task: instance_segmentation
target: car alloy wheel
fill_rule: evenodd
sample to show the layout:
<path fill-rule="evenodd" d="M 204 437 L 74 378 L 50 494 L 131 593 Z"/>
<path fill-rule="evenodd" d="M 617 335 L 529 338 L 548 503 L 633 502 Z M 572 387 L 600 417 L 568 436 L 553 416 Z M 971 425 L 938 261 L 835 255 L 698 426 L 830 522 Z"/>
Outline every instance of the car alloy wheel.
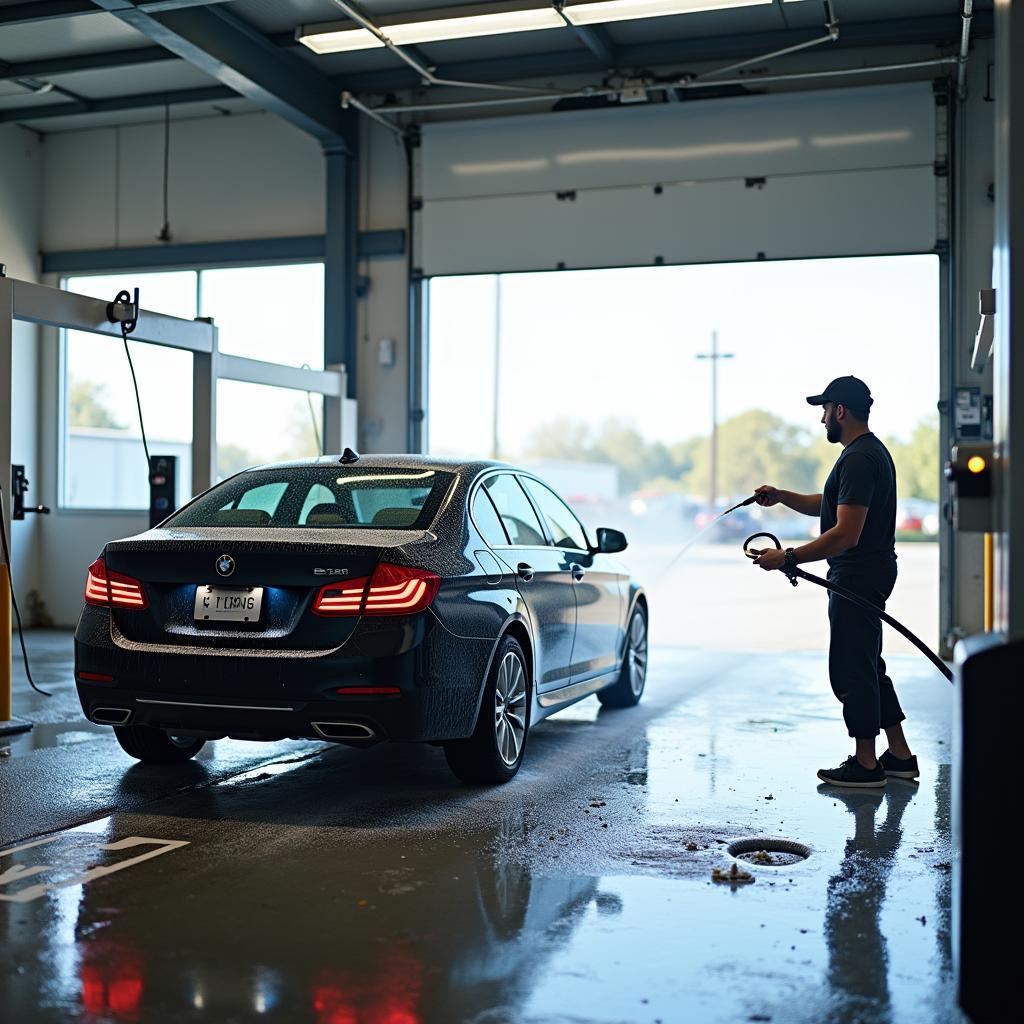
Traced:
<path fill-rule="evenodd" d="M 634 614 L 630 626 L 630 631 L 627 654 L 627 660 L 630 684 L 633 694 L 639 697 L 644 687 L 647 663 L 647 639 L 646 622 L 641 614 Z"/>
<path fill-rule="evenodd" d="M 495 686 L 495 735 L 499 754 L 506 765 L 512 767 L 517 763 L 524 740 L 526 729 L 526 702 L 527 688 L 525 671 L 518 655 L 513 651 L 508 651 L 503 657 L 498 670 Z"/>

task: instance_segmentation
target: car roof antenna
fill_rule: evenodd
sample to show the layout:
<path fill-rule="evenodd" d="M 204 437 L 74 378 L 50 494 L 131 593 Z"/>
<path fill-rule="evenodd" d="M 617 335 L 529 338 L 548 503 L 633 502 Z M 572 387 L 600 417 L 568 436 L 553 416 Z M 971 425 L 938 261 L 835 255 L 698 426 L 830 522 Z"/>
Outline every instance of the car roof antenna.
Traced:
<path fill-rule="evenodd" d="M 357 462 L 360 457 L 359 453 L 350 447 L 346 447 L 339 460 L 340 463 L 345 464 L 349 464 Z"/>

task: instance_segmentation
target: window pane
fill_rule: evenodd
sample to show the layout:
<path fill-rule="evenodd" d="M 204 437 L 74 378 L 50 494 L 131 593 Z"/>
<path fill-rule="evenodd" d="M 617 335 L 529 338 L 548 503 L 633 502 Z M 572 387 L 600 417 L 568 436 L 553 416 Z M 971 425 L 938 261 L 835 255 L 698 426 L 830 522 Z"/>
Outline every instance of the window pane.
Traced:
<path fill-rule="evenodd" d="M 533 480 L 523 479 L 522 482 L 539 507 L 549 527 L 556 547 L 588 550 L 588 544 L 582 527 L 568 508 L 549 488 Z"/>
<path fill-rule="evenodd" d="M 146 509 L 149 503 L 147 471 L 132 380 L 121 341 L 84 332 L 67 331 L 65 335 L 65 440 L 63 470 L 63 503 L 65 507 Z M 191 495 L 192 361 L 190 353 L 129 341 L 151 454 L 178 456 L 176 502 L 180 505 Z M 145 308 L 190 319 L 195 316 L 195 273 L 188 272 L 68 278 L 67 290 L 111 300 L 121 288 L 140 287 L 140 302 Z"/>
<path fill-rule="evenodd" d="M 323 421 L 323 400 L 321 395 L 308 396 L 302 391 L 220 379 L 217 386 L 217 473 L 220 480 L 252 465 L 310 457 L 320 454 L 318 437 L 322 437 Z"/>
<path fill-rule="evenodd" d="M 485 489 L 481 487 L 475 492 L 472 508 L 472 517 L 478 529 L 487 543 L 492 546 L 502 546 L 509 543 L 500 519 Z"/>
<path fill-rule="evenodd" d="M 494 389 L 496 370 L 496 277 L 491 274 L 465 277 L 435 278 L 430 280 L 429 297 L 429 451 L 434 454 L 478 458 L 482 456 L 502 457 L 494 431 Z M 558 347 L 552 344 L 543 358 L 549 358 Z M 513 397 L 503 390 L 508 402 Z M 473 395 L 473 401 L 466 401 L 466 395 Z"/>
<path fill-rule="evenodd" d="M 231 507 L 242 509 L 260 509 L 267 512 L 272 518 L 288 485 L 282 482 L 274 482 L 253 487 L 243 493 Z"/>
<path fill-rule="evenodd" d="M 424 529 L 430 525 L 451 484 L 452 474 L 424 470 L 362 469 L 319 465 L 270 468 L 241 474 L 216 486 L 210 493 L 171 518 L 170 525 L 177 527 L 235 526 L 256 527 Z"/>
<path fill-rule="evenodd" d="M 545 546 L 546 542 L 543 531 L 530 502 L 514 477 L 506 474 L 489 477 L 485 482 L 485 486 L 497 509 L 507 532 L 513 545 L 528 546 Z"/>
<path fill-rule="evenodd" d="M 202 316 L 212 316 L 218 329 L 219 348 L 221 352 L 290 365 L 308 365 L 316 370 L 324 368 L 324 265 L 319 263 L 265 267 L 229 268 L 203 271 L 201 277 Z"/>

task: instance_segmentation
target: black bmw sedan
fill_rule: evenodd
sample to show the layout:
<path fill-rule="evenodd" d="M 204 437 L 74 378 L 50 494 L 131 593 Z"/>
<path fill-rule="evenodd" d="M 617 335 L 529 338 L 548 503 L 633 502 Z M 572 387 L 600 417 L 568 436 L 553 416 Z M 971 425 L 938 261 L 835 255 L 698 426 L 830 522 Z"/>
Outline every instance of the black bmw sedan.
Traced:
<path fill-rule="evenodd" d="M 626 538 L 615 529 L 598 529 L 593 539 L 553 489 L 528 472 L 497 462 L 463 462 L 416 456 L 360 456 L 348 450 L 343 456 L 259 467 L 238 474 L 209 489 L 148 533 L 109 543 L 88 570 L 83 611 L 75 635 L 75 678 L 84 712 L 92 722 L 112 725 L 123 750 L 142 761 L 168 763 L 188 760 L 209 740 L 226 737 L 256 740 L 317 737 L 355 746 L 390 740 L 441 743 L 452 771 L 466 781 L 501 783 L 513 777 L 522 762 L 531 725 L 593 693 L 607 707 L 630 707 L 640 701 L 647 671 L 647 597 L 614 555 L 626 547 Z"/>

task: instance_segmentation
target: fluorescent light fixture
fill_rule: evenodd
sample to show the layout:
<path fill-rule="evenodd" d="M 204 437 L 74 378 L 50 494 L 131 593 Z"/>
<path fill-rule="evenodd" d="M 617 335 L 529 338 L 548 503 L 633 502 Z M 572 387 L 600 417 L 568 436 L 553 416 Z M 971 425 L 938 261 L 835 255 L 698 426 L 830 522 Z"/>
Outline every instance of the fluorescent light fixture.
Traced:
<path fill-rule="evenodd" d="M 539 0 L 510 0 L 506 3 L 428 11 L 412 15 L 384 17 L 377 23 L 382 33 L 396 45 L 405 45 L 565 27 L 565 22 L 554 7 Z M 564 8 L 564 15 L 574 26 L 771 4 L 774 0 L 596 0 L 595 2 L 572 3 Z M 300 26 L 294 34 L 297 40 L 318 54 L 346 52 L 383 47 L 384 43 L 369 30 L 355 26 L 350 20 Z"/>
<path fill-rule="evenodd" d="M 413 16 L 382 18 L 378 25 L 382 33 L 396 45 L 410 45 L 431 42 L 565 27 L 565 23 L 554 8 L 537 0 L 496 6 L 455 8 L 423 12 Z M 334 22 L 301 26 L 296 31 L 296 39 L 318 54 L 335 53 L 381 47 L 385 44 L 366 28 L 353 27 L 352 22 Z"/>
<path fill-rule="evenodd" d="M 398 45 L 414 44 L 435 41 L 474 37 L 564 27 L 564 22 L 552 7 L 473 15 L 462 17 L 440 18 L 419 22 L 413 22 L 395 25 L 383 29 L 386 35 Z"/>
<path fill-rule="evenodd" d="M 365 28 L 340 27 L 352 23 L 331 23 L 327 25 L 300 26 L 296 31 L 296 39 L 317 54 L 324 54 L 355 51 L 379 47 L 383 48 L 385 44 Z"/>
<path fill-rule="evenodd" d="M 564 9 L 565 16 L 573 25 L 584 25 L 667 16 L 771 4 L 774 0 L 598 0 L 592 3 L 575 3 L 567 5 Z"/>

